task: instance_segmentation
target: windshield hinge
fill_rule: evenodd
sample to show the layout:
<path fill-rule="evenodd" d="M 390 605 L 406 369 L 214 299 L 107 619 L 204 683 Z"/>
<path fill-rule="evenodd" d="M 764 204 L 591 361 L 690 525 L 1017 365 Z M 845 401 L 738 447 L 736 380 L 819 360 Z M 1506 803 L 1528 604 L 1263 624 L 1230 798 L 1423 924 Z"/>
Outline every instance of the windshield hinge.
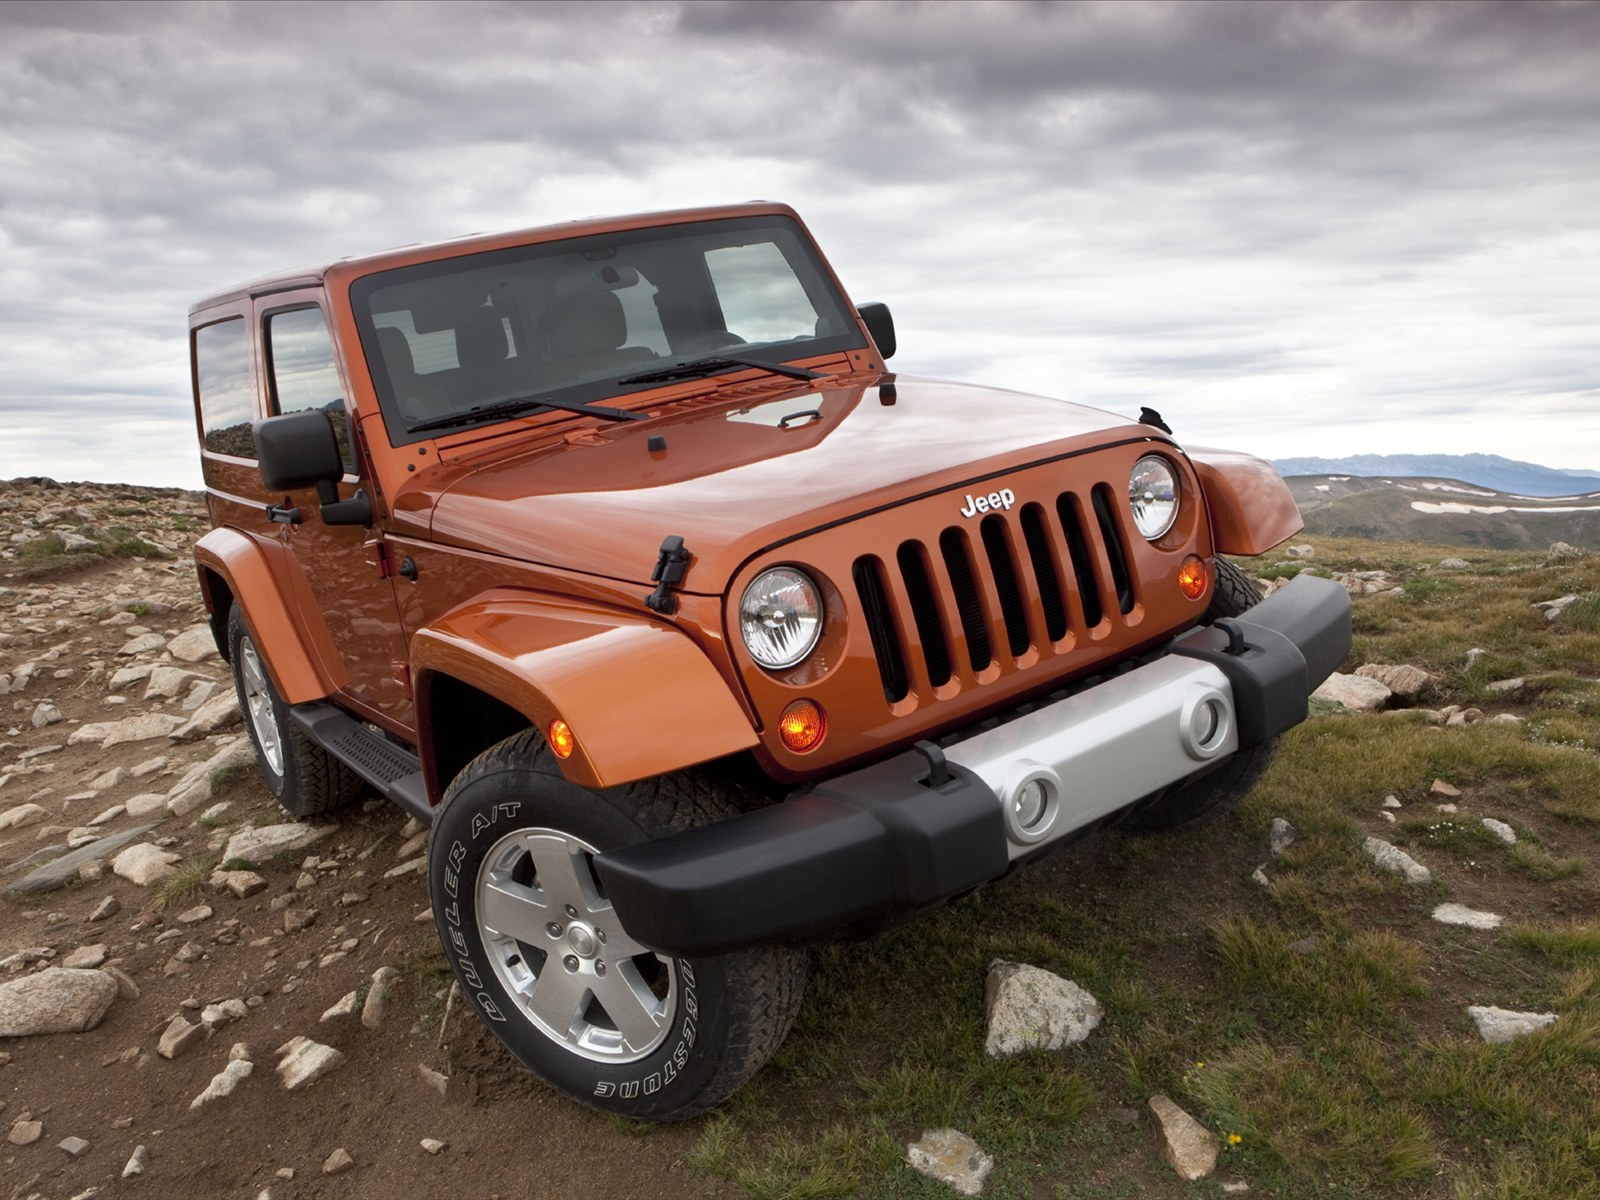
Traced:
<path fill-rule="evenodd" d="M 688 568 L 691 556 L 680 536 L 670 535 L 664 539 L 659 552 L 659 557 L 651 576 L 651 582 L 658 584 L 655 591 L 645 598 L 646 605 L 653 610 L 665 614 L 670 614 L 676 611 L 678 603 L 670 590 L 681 583 Z"/>

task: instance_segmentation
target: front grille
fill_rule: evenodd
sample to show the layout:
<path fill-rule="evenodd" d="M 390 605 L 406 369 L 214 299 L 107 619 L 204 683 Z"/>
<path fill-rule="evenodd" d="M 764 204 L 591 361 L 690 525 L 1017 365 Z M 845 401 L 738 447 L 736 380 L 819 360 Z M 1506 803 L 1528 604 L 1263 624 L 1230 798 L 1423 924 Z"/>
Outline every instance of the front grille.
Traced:
<path fill-rule="evenodd" d="M 888 702 L 896 703 L 916 691 L 939 689 L 958 676 L 964 684 L 986 682 L 995 666 L 1016 668 L 1031 653 L 1030 663 L 1070 651 L 1077 637 L 1098 629 L 1110 614 L 1130 614 L 1135 604 L 1133 572 L 1109 485 L 1099 484 L 1085 495 L 1063 491 L 1052 504 L 1026 503 L 1014 512 L 990 513 L 978 524 L 949 525 L 932 538 L 904 540 L 890 556 L 866 555 L 856 558 L 851 571 Z"/>

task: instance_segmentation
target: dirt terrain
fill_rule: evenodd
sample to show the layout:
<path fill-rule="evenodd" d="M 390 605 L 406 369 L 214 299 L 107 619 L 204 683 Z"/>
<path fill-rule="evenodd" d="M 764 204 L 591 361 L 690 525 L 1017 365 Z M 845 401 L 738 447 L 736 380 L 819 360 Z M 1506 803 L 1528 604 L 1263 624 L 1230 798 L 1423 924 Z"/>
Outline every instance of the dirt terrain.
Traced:
<path fill-rule="evenodd" d="M 252 864 L 267 886 L 243 899 L 206 881 L 232 833 L 284 821 L 256 774 L 236 709 L 211 734 L 143 737 L 109 746 L 75 732 L 148 714 L 188 720 L 195 694 L 231 695 L 229 668 L 211 651 L 190 662 L 173 655 L 172 642 L 204 620 L 187 548 L 206 525 L 200 496 L 181 492 L 0 483 L 28 541 L 14 541 L 0 568 L 0 811 L 37 806 L 44 814 L 0 832 L 0 886 L 9 889 L 78 842 L 158 823 L 133 843 L 151 843 L 178 857 L 167 880 L 142 887 L 112 872 L 113 849 L 59 889 L 7 897 L 0 939 L 0 984 L 74 960 L 117 968 L 127 980 L 99 1026 L 87 1032 L 0 1039 L 0 1197 L 150 1196 L 395 1197 L 694 1196 L 715 1190 L 678 1163 L 699 1138 L 695 1128 L 664 1128 L 641 1137 L 549 1093 L 483 1034 L 475 1016 L 447 1003 L 450 983 L 430 919 L 424 874 L 392 871 L 424 853 L 404 814 L 377 798 L 318 823 L 319 841 Z M 300 1035 L 344 1053 L 338 1069 L 293 1093 L 279 1081 L 277 1048 Z M 325 1012 L 386 965 L 399 970 L 379 1028 L 366 1028 L 359 1012 L 322 1021 Z M 175 1015 L 198 1027 L 206 1006 L 243 1000 L 245 1015 L 195 1039 L 170 1060 L 157 1047 Z M 164 800 L 191 767 L 217 759 L 191 812 L 120 813 Z M 255 1067 L 231 1095 L 191 1110 L 238 1042 L 246 1044 Z M 149 676 L 112 686 L 119 670 L 169 668 L 154 696 Z M 323 1173 L 324 1162 L 341 1147 L 355 1164 L 336 1176 Z M 138 1146 L 147 1147 L 143 1175 L 122 1177 Z M 420 1063 L 448 1078 L 443 1095 L 418 1072 Z M 89 1143 L 74 1156 L 58 1146 L 70 1137 Z M 96 544 L 65 553 L 68 533 Z M 41 1124 L 35 1140 L 19 1146 L 33 1120 Z M 423 1138 L 446 1144 L 434 1155 L 421 1147 Z M 194 655 L 194 636 L 177 647 Z"/>

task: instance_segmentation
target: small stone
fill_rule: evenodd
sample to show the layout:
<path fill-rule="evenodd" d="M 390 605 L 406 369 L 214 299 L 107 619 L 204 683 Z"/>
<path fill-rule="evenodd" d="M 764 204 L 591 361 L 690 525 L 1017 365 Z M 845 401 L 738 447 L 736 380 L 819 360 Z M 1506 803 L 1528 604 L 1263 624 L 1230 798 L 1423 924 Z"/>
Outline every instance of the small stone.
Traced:
<path fill-rule="evenodd" d="M 447 1148 L 447 1143 L 433 1138 L 424 1138 L 419 1142 L 422 1149 L 431 1155 L 438 1155 Z"/>
<path fill-rule="evenodd" d="M 291 933 L 303 931 L 313 925 L 317 919 L 318 913 L 316 909 L 304 909 L 286 908 L 283 913 L 283 928 L 286 933 Z"/>
<path fill-rule="evenodd" d="M 1192 1181 L 1206 1177 L 1214 1171 L 1221 1144 L 1219 1139 L 1191 1116 L 1165 1096 L 1156 1094 L 1147 1103 L 1159 1123 L 1164 1157 L 1181 1178 Z"/>
<path fill-rule="evenodd" d="M 421 874 L 426 870 L 428 861 L 425 855 L 388 870 L 384 874 L 384 878 L 398 878 L 410 874 Z"/>
<path fill-rule="evenodd" d="M 161 1057 L 172 1060 L 181 1056 L 204 1039 L 206 1032 L 203 1026 L 191 1023 L 181 1015 L 173 1017 L 158 1040 L 157 1052 Z"/>
<path fill-rule="evenodd" d="M 231 1095 L 241 1081 L 252 1073 L 254 1064 L 244 1059 L 231 1059 L 222 1071 L 215 1075 L 205 1089 L 192 1100 L 189 1106 L 191 1110 L 196 1110 L 211 1102 Z"/>
<path fill-rule="evenodd" d="M 354 1160 L 345 1149 L 341 1147 L 335 1150 L 322 1164 L 322 1172 L 327 1175 L 338 1175 L 350 1170 L 354 1165 Z"/>
<path fill-rule="evenodd" d="M 148 1151 L 146 1145 L 140 1144 L 133 1151 L 122 1172 L 122 1178 L 126 1179 L 142 1175 L 145 1171 L 148 1161 Z"/>
<path fill-rule="evenodd" d="M 386 1008 L 395 984 L 399 977 L 399 972 L 391 966 L 382 966 L 371 975 L 371 983 L 361 1013 L 361 1024 L 368 1029 L 376 1030 L 382 1027 L 386 1013 Z"/>
<path fill-rule="evenodd" d="M 1386 796 L 1383 802 L 1383 807 L 1387 809 L 1399 809 L 1403 807 L 1402 802 L 1393 794 Z"/>
<path fill-rule="evenodd" d="M 191 964 L 199 961 L 205 956 L 205 950 L 198 942 L 188 941 L 173 955 L 178 961 Z"/>
<path fill-rule="evenodd" d="M 1524 689 L 1526 685 L 1525 678 L 1515 677 L 1491 682 L 1485 686 L 1487 691 L 1499 694 L 1514 694 Z"/>
<path fill-rule="evenodd" d="M 353 990 L 347 993 L 322 1013 L 319 1019 L 319 1023 L 327 1023 L 337 1019 L 354 1015 L 362 1008 L 358 1003 L 358 993 Z"/>
<path fill-rule="evenodd" d="M 184 925 L 194 925 L 210 919 L 214 915 L 214 911 L 209 905 L 201 904 L 187 910 L 176 917 L 177 922 Z"/>
<path fill-rule="evenodd" d="M 1397 823 L 1397 819 L 1394 813 L 1386 809 L 1379 811 L 1379 816 L 1384 819 L 1389 823 Z"/>
<path fill-rule="evenodd" d="M 254 864 L 261 864 L 269 861 L 282 852 L 301 849 L 334 833 L 338 826 L 332 824 L 316 825 L 298 822 L 272 825 L 244 830 L 231 837 L 223 852 L 222 861 L 240 860 Z"/>
<path fill-rule="evenodd" d="M 1320 935 L 1313 934 L 1289 944 L 1288 949 L 1297 954 L 1303 956 L 1310 954 L 1320 945 Z"/>
<path fill-rule="evenodd" d="M 987 1016 L 986 1053 L 993 1058 L 1033 1049 L 1058 1049 L 1084 1040 L 1100 1022 L 1102 1011 L 1099 1002 L 1077 984 L 1034 966 L 997 960 L 990 962 L 985 984 L 985 1007 Z"/>
<path fill-rule="evenodd" d="M 327 1074 L 343 1065 L 347 1056 L 331 1047 L 314 1042 L 303 1036 L 297 1036 L 279 1048 L 280 1061 L 277 1068 L 285 1088 L 292 1091 L 309 1086 Z"/>
<path fill-rule="evenodd" d="M 449 1077 L 429 1067 L 425 1064 L 419 1063 L 417 1067 L 417 1074 L 442 1097 L 447 1097 L 449 1088 Z"/>
<path fill-rule="evenodd" d="M 1488 719 L 1487 724 L 1509 726 L 1516 726 L 1524 723 L 1524 718 L 1512 713 L 1499 713 Z"/>
<path fill-rule="evenodd" d="M 926 1131 L 920 1141 L 908 1144 L 906 1160 L 911 1167 L 921 1173 L 949 1185 L 962 1195 L 973 1196 L 981 1193 L 987 1176 L 993 1169 L 994 1161 L 969 1135 L 952 1128 Z"/>
<path fill-rule="evenodd" d="M 243 899 L 262 891 L 268 886 L 265 878 L 253 871 L 243 870 L 233 871 L 214 871 L 209 878 L 209 883 L 213 888 L 226 890 L 238 898 Z"/>
<path fill-rule="evenodd" d="M 1434 794 L 1456 799 L 1462 795 L 1461 791 L 1453 785 L 1441 779 L 1435 778 L 1432 783 L 1429 791 Z"/>
<path fill-rule="evenodd" d="M 1413 665 L 1366 664 L 1357 668 L 1355 675 L 1375 680 L 1385 686 L 1396 696 L 1408 702 L 1416 700 L 1431 682 L 1432 678 L 1429 673 Z"/>
<path fill-rule="evenodd" d="M 1441 569 L 1452 570 L 1466 570 L 1471 568 L 1471 564 L 1465 560 L 1458 557 L 1448 557 L 1439 561 L 1438 565 Z"/>
<path fill-rule="evenodd" d="M 1438 905 L 1432 912 L 1432 918 L 1441 923 L 1485 930 L 1498 928 L 1504 921 L 1500 915 L 1491 912 L 1475 910 L 1458 903 L 1451 902 Z"/>
<path fill-rule="evenodd" d="M 1459 812 L 1459 806 L 1453 803 L 1442 803 L 1435 806 L 1437 811 L 1444 814 L 1455 814 Z"/>
<path fill-rule="evenodd" d="M 1507 844 L 1516 844 L 1518 839 L 1516 833 L 1508 824 L 1493 818 L 1482 818 L 1482 826 L 1488 830 L 1503 842 Z"/>
<path fill-rule="evenodd" d="M 1472 668 L 1480 658 L 1481 658 L 1488 652 L 1482 648 L 1471 648 L 1466 652 L 1465 659 L 1465 664 L 1468 670 Z"/>
<path fill-rule="evenodd" d="M 49 811 L 35 803 L 22 803 L 0 814 L 0 829 L 17 829 L 42 822 L 50 816 Z"/>
<path fill-rule="evenodd" d="M 1363 848 L 1379 867 L 1404 876 L 1408 883 L 1419 884 L 1428 882 L 1431 878 L 1431 872 L 1395 846 L 1380 839 L 1369 837 L 1363 842 Z"/>
<path fill-rule="evenodd" d="M 190 663 L 202 662 L 218 657 L 217 644 L 208 624 L 199 624 L 191 627 L 173 637 L 169 643 L 165 643 L 175 659 Z"/>
<path fill-rule="evenodd" d="M 1272 856 L 1279 857 L 1296 840 L 1297 832 L 1294 826 L 1285 819 L 1276 817 L 1272 820 L 1269 836 L 1269 849 Z"/>
<path fill-rule="evenodd" d="M 57 1148 L 61 1150 L 74 1160 L 90 1149 L 90 1143 L 81 1137 L 69 1136 L 57 1144 Z"/>
<path fill-rule="evenodd" d="M 63 718 L 61 711 L 55 705 L 48 702 L 40 702 L 33 711 L 30 722 L 34 729 L 39 729 L 59 723 Z"/>
<path fill-rule="evenodd" d="M 89 969 L 101 966 L 108 956 L 106 943 L 99 943 L 77 947 L 61 961 L 61 967 L 71 969 Z"/>
<path fill-rule="evenodd" d="M 1241 1195 L 1249 1192 L 1249 1184 L 1242 1180 L 1230 1180 L 1228 1181 L 1219 1181 L 1220 1190 L 1225 1194 L 1232 1195 Z"/>
<path fill-rule="evenodd" d="M 20 1119 L 12 1124 L 7 1140 L 13 1145 L 22 1146 L 33 1144 L 39 1140 L 43 1133 L 43 1123 L 37 1120 L 27 1119 Z"/>
<path fill-rule="evenodd" d="M 1559 1018 L 1553 1013 L 1535 1013 L 1511 1011 L 1491 1006 L 1469 1006 L 1467 1011 L 1484 1041 L 1492 1043 L 1506 1043 L 1534 1033 L 1554 1023 Z"/>
<path fill-rule="evenodd" d="M 1271 888 L 1271 882 L 1265 871 L 1266 864 L 1261 864 L 1252 872 L 1251 877 L 1252 881 L 1263 887 Z"/>

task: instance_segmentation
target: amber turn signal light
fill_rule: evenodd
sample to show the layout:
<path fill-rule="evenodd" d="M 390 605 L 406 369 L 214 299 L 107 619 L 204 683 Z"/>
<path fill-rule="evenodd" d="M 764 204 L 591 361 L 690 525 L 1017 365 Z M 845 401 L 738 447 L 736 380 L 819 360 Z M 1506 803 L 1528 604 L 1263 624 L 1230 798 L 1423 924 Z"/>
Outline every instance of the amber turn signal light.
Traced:
<path fill-rule="evenodd" d="M 564 720 L 556 719 L 551 724 L 549 728 L 548 741 L 551 748 L 557 757 L 564 760 L 572 756 L 576 746 L 575 737 L 569 725 Z"/>
<path fill-rule="evenodd" d="M 1208 570 L 1204 559 L 1191 555 L 1184 560 L 1180 567 L 1177 577 L 1178 586 L 1183 595 L 1190 600 L 1196 600 L 1205 594 L 1208 584 Z"/>
<path fill-rule="evenodd" d="M 825 713 L 817 703 L 807 698 L 792 702 L 784 709 L 779 722 L 780 738 L 787 749 L 794 753 L 803 754 L 815 749 L 825 737 L 827 725 Z"/>

